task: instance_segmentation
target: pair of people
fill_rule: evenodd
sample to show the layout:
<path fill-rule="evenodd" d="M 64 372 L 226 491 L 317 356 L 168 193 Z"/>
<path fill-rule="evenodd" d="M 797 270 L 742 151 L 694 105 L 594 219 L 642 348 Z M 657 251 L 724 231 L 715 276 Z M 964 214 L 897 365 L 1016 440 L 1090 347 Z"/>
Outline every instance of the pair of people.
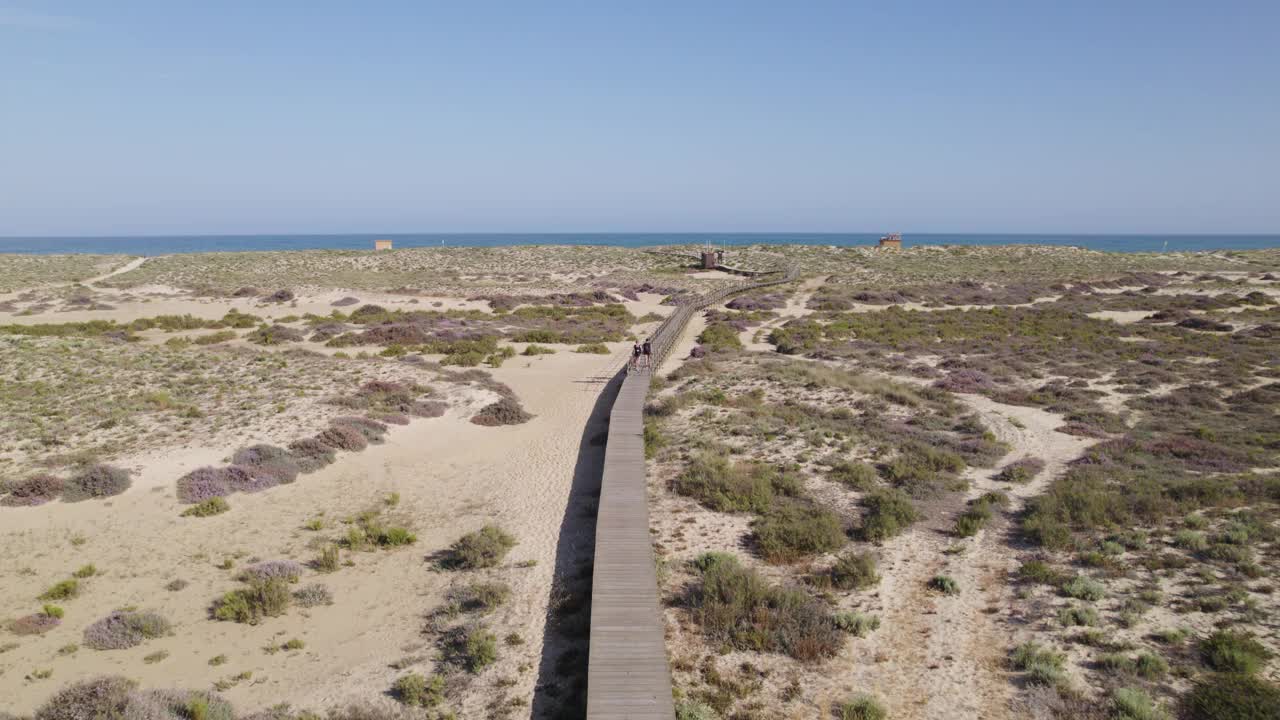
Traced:
<path fill-rule="evenodd" d="M 652 368 L 651 339 L 646 338 L 642 345 L 639 341 L 633 345 L 632 355 L 629 364 L 629 371 L 636 371 L 641 367 Z"/>

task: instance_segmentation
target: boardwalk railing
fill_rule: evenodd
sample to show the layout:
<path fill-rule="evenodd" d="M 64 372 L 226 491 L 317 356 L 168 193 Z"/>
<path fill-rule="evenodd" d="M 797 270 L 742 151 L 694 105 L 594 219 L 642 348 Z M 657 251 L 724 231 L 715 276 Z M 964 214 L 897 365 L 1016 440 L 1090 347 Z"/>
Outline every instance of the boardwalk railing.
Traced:
<path fill-rule="evenodd" d="M 648 372 L 626 374 L 610 415 L 597 522 L 590 631 L 587 720 L 674 720 L 674 709 L 649 524 L 643 433 L 643 411 L 652 373 L 666 359 L 694 314 L 735 294 L 796 279 L 796 268 L 762 273 L 758 278 L 708 294 L 679 307 L 665 319 L 652 336 L 653 368 Z"/>

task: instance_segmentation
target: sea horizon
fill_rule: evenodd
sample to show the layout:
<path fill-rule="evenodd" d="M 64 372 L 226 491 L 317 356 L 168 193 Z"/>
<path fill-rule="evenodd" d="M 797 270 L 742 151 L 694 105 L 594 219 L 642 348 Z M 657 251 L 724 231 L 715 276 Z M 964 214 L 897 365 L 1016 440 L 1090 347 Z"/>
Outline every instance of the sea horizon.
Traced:
<path fill-rule="evenodd" d="M 477 233 L 197 234 L 169 234 L 97 236 L 0 236 L 0 254 L 118 254 L 147 256 L 210 252 L 325 250 L 372 250 L 374 240 L 391 240 L 396 249 L 446 246 L 461 247 L 498 247 L 535 245 L 596 245 L 626 247 L 642 247 L 695 244 L 734 245 L 789 245 L 874 246 L 883 233 L 855 232 L 653 232 Z M 903 233 L 903 247 L 960 245 L 971 246 L 1030 245 L 1078 247 L 1107 252 L 1176 252 L 1262 249 L 1280 247 L 1280 234 L 1123 233 Z"/>

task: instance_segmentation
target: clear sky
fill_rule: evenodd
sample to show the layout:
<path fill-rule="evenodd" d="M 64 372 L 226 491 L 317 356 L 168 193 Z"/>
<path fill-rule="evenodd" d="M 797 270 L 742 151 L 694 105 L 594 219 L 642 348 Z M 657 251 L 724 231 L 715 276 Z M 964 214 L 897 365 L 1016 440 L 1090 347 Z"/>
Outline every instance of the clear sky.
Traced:
<path fill-rule="evenodd" d="M 562 231 L 1280 232 L 1280 1 L 1144 0 L 870 2 L 801 0 L 511 2 L 399 0 L 92 0 L 0 0 L 0 235 L 68 234 Z"/>

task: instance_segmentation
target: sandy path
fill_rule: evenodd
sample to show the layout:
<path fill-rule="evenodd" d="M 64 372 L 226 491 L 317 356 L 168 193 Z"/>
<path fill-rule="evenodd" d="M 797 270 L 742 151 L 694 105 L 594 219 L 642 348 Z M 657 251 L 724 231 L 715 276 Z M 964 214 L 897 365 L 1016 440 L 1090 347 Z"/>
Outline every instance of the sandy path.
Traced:
<path fill-rule="evenodd" d="M 953 497 L 923 509 L 927 518 L 909 532 L 886 543 L 881 551 L 881 582 L 874 601 L 865 609 L 881 616 L 882 627 L 869 643 L 854 642 L 854 651 L 841 672 L 847 672 L 853 689 L 871 690 L 885 700 L 891 717 L 908 719 L 1009 718 L 1014 689 L 1003 666 L 1013 639 L 1004 618 L 1013 604 L 1006 578 L 1017 566 L 1007 521 L 997 521 L 967 541 L 950 536 L 956 513 L 962 510 L 964 497 Z M 1046 470 L 1033 482 L 1018 487 L 992 481 L 993 470 L 971 469 L 966 475 L 971 481 L 970 498 L 996 488 L 1011 495 L 1010 516 L 1022 507 L 1025 499 L 1043 491 L 1044 487 L 1093 441 L 1055 432 L 1062 418 L 1035 408 L 1003 405 L 977 395 L 960 395 L 983 419 L 997 437 L 1015 447 L 1005 461 L 1031 454 L 1046 460 Z M 930 590 L 926 583 L 939 573 L 954 578 L 962 589 L 958 596 L 947 597 Z M 961 553 L 945 554 L 948 547 L 964 548 Z"/>
<path fill-rule="evenodd" d="M 760 352 L 773 352 L 774 346 L 766 341 L 771 331 L 791 320 L 809 315 L 814 312 L 806 306 L 815 292 L 826 280 L 821 277 L 807 279 L 802 283 L 798 291 L 789 298 L 786 306 L 778 311 L 778 317 L 770 320 L 757 328 L 749 328 L 740 334 L 740 339 L 746 350 Z M 753 341 L 758 332 L 761 342 Z"/>
<path fill-rule="evenodd" d="M 124 265 L 105 274 L 86 280 L 82 284 L 90 286 L 115 276 L 121 275 L 132 271 L 142 266 L 148 259 L 147 257 L 140 257 L 132 260 Z"/>
<path fill-rule="evenodd" d="M 456 708 L 462 717 L 476 717 L 487 702 L 501 693 L 531 699 L 559 533 L 585 423 L 601 386 L 580 379 L 593 376 L 614 358 L 563 352 L 552 356 L 513 359 L 493 374 L 514 388 L 535 420 L 515 427 L 483 428 L 466 422 L 470 409 L 489 401 L 485 393 L 460 389 L 449 415 L 393 429 L 387 443 L 356 454 L 342 454 L 338 463 L 297 482 L 254 495 L 232 495 L 232 512 L 206 519 L 179 518 L 172 482 L 190 467 L 221 460 L 231 448 L 195 448 L 158 457 L 137 457 L 124 464 L 143 466 L 131 490 L 111 501 L 5 509 L 0 564 L 0 607 L 9 616 L 39 610 L 36 594 L 86 562 L 100 568 L 79 598 L 66 601 L 64 624 L 42 637 L 16 638 L 20 646 L 0 656 L 0 694 L 8 711 L 29 712 L 59 685 L 87 676 L 116 672 L 137 678 L 145 686 L 202 688 L 246 670 L 254 675 L 225 693 L 243 712 L 286 700 L 311 709 L 355 699 L 391 703 L 383 694 L 400 673 L 388 664 L 406 655 L 432 656 L 420 634 L 425 614 L 440 604 L 447 587 L 463 577 L 433 572 L 423 558 L 489 521 L 500 523 L 520 540 L 504 567 L 487 573 L 512 585 L 512 600 L 487 620 L 499 637 L 515 631 L 527 641 L 518 648 L 501 647 L 497 666 L 487 671 Z M 309 560 L 316 552 L 307 546 L 319 535 L 300 527 L 323 512 L 334 528 L 318 534 L 333 537 L 346 529 L 332 520 L 378 504 L 391 491 L 402 497 L 394 513 L 413 526 L 420 541 L 410 550 L 352 554 L 355 565 L 326 576 L 307 571 L 302 583 L 323 582 L 337 599 L 333 606 L 302 610 L 252 626 L 213 622 L 205 615 L 212 599 L 236 586 L 231 573 L 214 566 L 227 556 L 242 552 L 238 567 L 253 558 Z M 175 623 L 175 634 L 126 650 L 100 652 L 86 649 L 61 657 L 57 648 L 80 641 L 84 626 L 126 604 L 160 611 Z M 304 651 L 269 654 L 263 649 L 293 637 L 306 641 Z M 50 681 L 28 681 L 23 677 L 38 667 L 55 670 Z M 145 664 L 141 658 L 162 649 L 170 654 L 162 663 Z M 163 586 L 176 577 L 191 583 L 180 592 L 167 592 Z M 215 668 L 206 661 L 222 653 L 229 661 Z M 515 679 L 508 689 L 495 685 L 503 677 Z M 536 561 L 533 567 L 515 568 L 522 561 Z M 413 667 L 429 672 L 429 660 Z"/>

